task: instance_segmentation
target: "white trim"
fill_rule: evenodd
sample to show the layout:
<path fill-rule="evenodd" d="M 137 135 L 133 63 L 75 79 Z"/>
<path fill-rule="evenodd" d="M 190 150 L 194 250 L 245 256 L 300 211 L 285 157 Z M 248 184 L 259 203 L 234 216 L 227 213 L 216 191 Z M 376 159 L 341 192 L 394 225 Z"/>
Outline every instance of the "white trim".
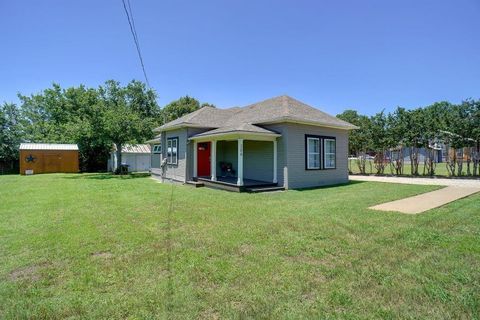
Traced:
<path fill-rule="evenodd" d="M 197 141 L 194 141 L 194 145 L 193 146 L 194 150 L 193 155 L 193 176 L 195 179 L 198 175 L 198 164 L 197 160 L 198 154 L 198 145 Z"/>
<path fill-rule="evenodd" d="M 321 152 L 321 139 L 318 137 L 307 137 L 307 169 L 320 169 L 321 167 L 321 156 L 320 158 Z M 310 149 L 310 144 L 309 142 L 310 140 L 314 140 L 318 141 L 318 152 L 311 152 Z M 312 154 L 313 155 L 318 154 L 318 166 L 310 166 L 310 154 Z"/>
<path fill-rule="evenodd" d="M 323 145 L 324 155 L 323 153 L 324 159 L 324 168 L 327 169 L 332 169 L 336 168 L 336 140 L 334 139 L 325 138 L 323 139 L 324 147 Z M 327 141 L 333 141 L 335 150 L 333 153 L 329 152 L 327 153 L 327 148 L 326 147 Z M 333 155 L 334 157 L 334 165 L 332 166 L 327 166 L 327 155 Z"/>
<path fill-rule="evenodd" d="M 243 139 L 238 139 L 238 162 L 237 167 L 238 165 L 238 171 L 237 186 L 242 186 L 244 185 L 243 176 Z"/>
<path fill-rule="evenodd" d="M 216 171 L 216 140 L 212 140 L 214 141 L 211 141 L 211 179 L 212 181 L 216 181 L 217 180 Z"/>
<path fill-rule="evenodd" d="M 277 183 L 278 182 L 277 175 L 277 140 L 274 140 L 273 143 L 273 183 Z"/>

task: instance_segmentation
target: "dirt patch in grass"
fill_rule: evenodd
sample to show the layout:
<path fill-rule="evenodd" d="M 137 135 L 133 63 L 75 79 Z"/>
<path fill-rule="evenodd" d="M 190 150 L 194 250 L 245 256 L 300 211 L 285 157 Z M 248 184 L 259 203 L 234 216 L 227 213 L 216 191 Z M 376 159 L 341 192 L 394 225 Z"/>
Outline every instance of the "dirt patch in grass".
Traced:
<path fill-rule="evenodd" d="M 254 251 L 254 247 L 252 245 L 246 244 L 242 244 L 242 245 L 238 247 L 238 254 L 242 256 L 245 256 L 250 254 Z"/>
<path fill-rule="evenodd" d="M 47 264 L 36 264 L 15 269 L 9 273 L 8 278 L 11 281 L 30 281 L 32 282 L 40 280 L 42 278 L 40 272 L 45 266 Z"/>
<path fill-rule="evenodd" d="M 107 251 L 99 251 L 91 254 L 92 257 L 94 258 L 103 259 L 107 260 L 112 258 L 113 256 L 113 254 L 111 252 Z"/>

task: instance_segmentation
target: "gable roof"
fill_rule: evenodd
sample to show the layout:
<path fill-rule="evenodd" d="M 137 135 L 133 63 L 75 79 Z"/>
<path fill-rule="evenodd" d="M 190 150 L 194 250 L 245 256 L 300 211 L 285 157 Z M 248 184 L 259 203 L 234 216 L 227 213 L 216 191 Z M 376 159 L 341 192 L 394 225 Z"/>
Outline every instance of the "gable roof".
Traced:
<path fill-rule="evenodd" d="M 260 133 L 266 131 L 270 133 L 275 133 L 255 125 L 259 124 L 263 124 L 289 122 L 296 122 L 320 126 L 330 127 L 347 130 L 358 128 L 351 124 L 308 105 L 286 95 L 283 95 L 239 108 L 219 109 L 212 107 L 204 107 L 155 129 L 155 131 L 169 130 L 182 127 L 196 127 L 211 128 L 216 130 L 209 131 L 208 134 L 215 132 L 219 133 L 236 131 L 245 132 Z"/>
<path fill-rule="evenodd" d="M 319 110 L 286 95 L 283 95 L 246 106 L 228 122 L 240 123 L 247 122 L 247 123 L 262 124 L 284 122 L 302 122 L 342 129 L 353 129 L 357 127 L 342 120 Z"/>

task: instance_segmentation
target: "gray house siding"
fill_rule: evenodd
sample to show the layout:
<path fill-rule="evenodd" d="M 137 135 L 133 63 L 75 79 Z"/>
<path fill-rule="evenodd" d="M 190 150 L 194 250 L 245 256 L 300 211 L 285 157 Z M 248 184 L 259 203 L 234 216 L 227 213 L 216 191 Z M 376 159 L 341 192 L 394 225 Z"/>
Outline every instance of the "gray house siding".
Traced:
<path fill-rule="evenodd" d="M 269 141 L 261 141 L 245 140 L 244 143 L 244 178 L 262 181 L 266 181 L 270 182 L 273 181 L 273 142 Z"/>
<path fill-rule="evenodd" d="M 348 131 L 329 128 L 295 124 L 287 124 L 287 142 L 288 140 L 287 151 L 288 179 L 288 189 L 301 188 L 343 183 L 348 182 Z M 312 170 L 306 170 L 305 165 L 306 160 L 305 155 L 305 135 L 331 136 L 336 138 L 336 169 Z"/>
<path fill-rule="evenodd" d="M 274 124 L 270 125 L 264 125 L 263 127 L 269 130 L 275 131 L 283 136 L 277 138 L 277 175 L 278 185 L 284 187 L 288 190 L 288 174 L 287 155 L 288 127 L 284 124 Z"/>
<path fill-rule="evenodd" d="M 151 163 L 151 168 L 156 168 L 156 169 L 160 168 L 160 166 L 162 159 L 161 154 L 154 154 L 153 151 L 153 146 L 152 144 Z"/>
<path fill-rule="evenodd" d="M 187 176 L 186 172 L 187 168 L 187 129 L 176 129 L 178 130 L 166 131 L 162 137 L 162 153 L 163 157 L 167 157 L 167 144 L 166 142 L 168 138 L 178 138 L 178 148 L 177 152 L 178 160 L 176 165 L 172 164 L 167 164 L 166 177 L 167 179 L 171 179 L 183 182 L 186 182 L 186 178 Z"/>

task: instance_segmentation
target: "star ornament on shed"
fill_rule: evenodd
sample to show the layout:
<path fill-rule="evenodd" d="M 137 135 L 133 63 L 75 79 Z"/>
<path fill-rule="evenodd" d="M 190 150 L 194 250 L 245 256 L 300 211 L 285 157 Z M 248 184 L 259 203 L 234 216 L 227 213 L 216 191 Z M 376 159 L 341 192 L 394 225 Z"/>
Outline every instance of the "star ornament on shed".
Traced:
<path fill-rule="evenodd" d="M 35 162 L 36 158 L 37 157 L 35 157 L 31 154 L 29 155 L 25 158 L 25 159 L 27 163 L 31 163 L 30 162 L 32 163 Z"/>

